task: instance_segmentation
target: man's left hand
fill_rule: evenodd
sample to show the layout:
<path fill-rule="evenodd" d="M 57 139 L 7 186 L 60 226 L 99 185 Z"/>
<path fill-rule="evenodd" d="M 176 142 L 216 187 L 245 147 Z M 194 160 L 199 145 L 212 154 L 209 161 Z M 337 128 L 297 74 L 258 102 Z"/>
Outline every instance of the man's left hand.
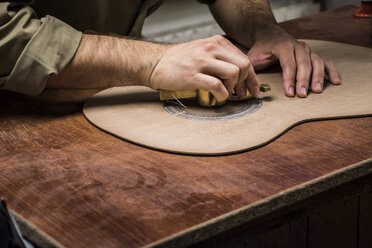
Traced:
<path fill-rule="evenodd" d="M 331 61 L 320 57 L 320 56 L 313 52 L 305 42 L 298 41 L 281 29 L 279 28 L 272 32 L 266 32 L 257 39 L 248 53 L 248 56 L 255 70 L 262 70 L 273 64 L 279 60 L 283 73 L 284 90 L 286 95 L 292 97 L 296 95 L 300 97 L 306 97 L 310 87 L 312 92 L 317 93 L 323 92 L 325 73 L 327 74 L 331 83 L 336 85 L 341 83 L 341 82 L 335 67 Z"/>

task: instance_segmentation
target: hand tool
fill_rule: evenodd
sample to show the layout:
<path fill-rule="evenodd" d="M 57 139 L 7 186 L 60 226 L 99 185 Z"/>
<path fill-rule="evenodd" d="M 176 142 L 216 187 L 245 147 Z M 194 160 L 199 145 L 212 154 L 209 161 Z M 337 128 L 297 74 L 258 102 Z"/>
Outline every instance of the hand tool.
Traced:
<path fill-rule="evenodd" d="M 159 92 L 160 100 L 163 101 L 167 101 L 179 99 L 191 99 L 195 98 L 197 103 L 199 106 L 208 107 L 220 106 L 226 104 L 227 101 L 234 100 L 244 100 L 253 97 L 251 93 L 247 90 L 246 92 L 246 96 L 242 98 L 238 98 L 236 94 L 233 91 L 232 97 L 227 100 L 220 102 L 218 102 L 216 98 L 213 95 L 213 94 L 205 90 L 199 89 L 192 91 L 178 91 L 160 90 Z M 264 84 L 260 85 L 260 91 L 262 92 L 266 92 L 271 90 L 270 86 L 267 84 Z"/>

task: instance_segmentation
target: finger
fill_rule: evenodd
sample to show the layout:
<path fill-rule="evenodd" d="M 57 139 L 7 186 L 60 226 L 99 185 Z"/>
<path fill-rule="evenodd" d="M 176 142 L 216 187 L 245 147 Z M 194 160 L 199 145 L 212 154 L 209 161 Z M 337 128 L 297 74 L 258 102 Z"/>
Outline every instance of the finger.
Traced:
<path fill-rule="evenodd" d="M 325 63 L 325 69 L 329 77 L 331 83 L 334 84 L 341 84 L 341 81 L 338 74 L 336 69 L 334 65 L 331 60 L 326 60 Z"/>
<path fill-rule="evenodd" d="M 279 46 L 278 50 L 274 51 L 274 55 L 278 58 L 283 72 L 283 81 L 285 93 L 288 96 L 292 97 L 296 94 L 294 94 L 295 80 L 297 68 L 294 51 L 294 47 L 292 43 L 291 42 L 287 42 L 283 45 Z"/>
<path fill-rule="evenodd" d="M 236 85 L 235 90 L 235 91 L 239 98 L 243 98 L 247 96 L 247 88 L 253 97 L 258 97 L 260 93 L 260 89 L 259 82 L 258 78 L 254 71 L 252 64 L 250 67 L 250 71 L 247 78 L 242 85 L 241 83 L 240 83 Z"/>
<path fill-rule="evenodd" d="M 260 89 L 259 82 L 258 78 L 254 70 L 253 65 L 250 65 L 249 70 L 248 76 L 246 80 L 245 79 L 246 86 L 251 94 L 255 97 L 258 97 L 260 93 Z"/>
<path fill-rule="evenodd" d="M 202 69 L 202 73 L 217 77 L 223 80 L 224 84 L 226 88 L 230 94 L 232 93 L 235 86 L 238 82 L 240 73 L 240 71 L 239 67 L 235 65 L 221 60 L 215 59 L 211 59 L 205 65 Z"/>
<path fill-rule="evenodd" d="M 226 49 L 221 49 L 215 56 L 215 58 L 234 65 L 238 67 L 240 71 L 239 76 L 239 82 L 243 82 L 247 77 L 249 72 L 249 68 L 251 64 L 249 60 L 248 56 L 242 53 L 237 54 L 239 53 L 232 52 Z"/>
<path fill-rule="evenodd" d="M 302 42 L 298 42 L 295 46 L 295 55 L 297 67 L 296 84 L 296 94 L 300 97 L 306 97 L 307 95 L 312 70 L 312 66 L 310 58 L 310 49 L 306 43 Z"/>
<path fill-rule="evenodd" d="M 199 89 L 203 89 L 208 91 L 210 92 L 216 97 L 217 101 L 221 102 L 225 100 L 229 97 L 229 93 L 220 79 L 217 78 L 206 74 L 201 73 L 197 73 L 195 76 L 195 81 L 199 83 L 197 84 L 195 88 Z"/>
<path fill-rule="evenodd" d="M 239 67 L 239 75 L 238 80 L 235 86 L 235 93 L 239 96 L 237 97 L 242 98 L 246 96 L 246 91 L 248 86 L 246 83 L 247 78 L 249 77 L 253 77 L 255 74 L 253 67 L 250 62 L 248 58 L 245 54 L 238 54 L 229 52 L 225 52 L 217 56 L 217 58 L 237 66 Z M 252 84 L 256 81 L 248 80 L 252 83 L 250 83 L 251 88 L 255 88 Z"/>
<path fill-rule="evenodd" d="M 234 90 L 236 95 L 241 99 L 245 97 L 246 95 L 247 90 L 245 82 L 241 83 L 239 83 L 235 86 Z"/>
<path fill-rule="evenodd" d="M 235 91 L 239 98 L 243 98 L 246 97 L 246 94 L 247 88 L 253 97 L 258 97 L 260 93 L 260 89 L 259 82 L 258 78 L 254 70 L 253 65 L 250 65 L 248 71 L 248 75 L 243 84 L 242 83 L 238 83 L 235 88 Z"/>
<path fill-rule="evenodd" d="M 221 45 L 222 49 L 217 50 L 216 58 L 220 60 L 224 61 L 239 67 L 240 72 L 238 80 L 235 85 L 235 93 L 241 98 L 245 96 L 247 88 L 253 96 L 258 96 L 260 92 L 259 88 L 258 79 L 255 72 L 253 67 L 250 62 L 248 56 L 244 54 L 244 53 L 228 40 L 221 36 L 216 36 L 212 37 L 217 41 L 217 43 Z M 234 82 L 230 82 L 226 81 L 225 84 L 231 93 L 230 87 Z"/>
<path fill-rule="evenodd" d="M 323 91 L 324 79 L 324 74 L 325 68 L 324 61 L 320 56 L 316 54 L 311 52 L 311 59 L 313 71 L 312 74 L 312 79 L 311 86 L 312 92 L 316 93 L 320 93 Z"/>
<path fill-rule="evenodd" d="M 239 67 L 239 76 L 236 85 L 237 86 L 235 92 L 240 98 L 245 96 L 246 94 L 246 90 L 245 81 L 250 73 L 256 74 L 255 73 L 253 67 L 250 62 L 248 56 L 241 52 L 237 53 L 233 51 L 223 48 L 216 55 L 216 59 L 218 59 L 227 62 L 236 66 Z"/>

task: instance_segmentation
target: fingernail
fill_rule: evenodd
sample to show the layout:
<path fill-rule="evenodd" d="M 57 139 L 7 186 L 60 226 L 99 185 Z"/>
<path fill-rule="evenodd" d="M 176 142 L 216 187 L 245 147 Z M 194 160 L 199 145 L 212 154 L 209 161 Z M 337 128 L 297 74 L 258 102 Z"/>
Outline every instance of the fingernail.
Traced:
<path fill-rule="evenodd" d="M 341 81 L 338 75 L 336 73 L 336 84 L 341 84 Z"/>
<path fill-rule="evenodd" d="M 294 96 L 294 89 L 291 85 L 288 89 L 288 93 L 290 96 Z"/>
<path fill-rule="evenodd" d="M 302 87 L 300 91 L 303 96 L 307 96 L 307 89 L 304 87 Z"/>
<path fill-rule="evenodd" d="M 320 82 L 319 81 L 316 85 L 315 89 L 318 91 L 322 92 L 322 83 Z"/>

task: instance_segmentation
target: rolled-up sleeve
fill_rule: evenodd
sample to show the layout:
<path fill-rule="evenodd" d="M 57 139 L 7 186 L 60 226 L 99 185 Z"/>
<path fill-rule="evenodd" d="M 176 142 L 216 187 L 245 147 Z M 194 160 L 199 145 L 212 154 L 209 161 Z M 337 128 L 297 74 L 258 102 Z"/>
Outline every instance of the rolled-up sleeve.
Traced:
<path fill-rule="evenodd" d="M 33 10 L 29 5 L 34 1 L 11 1 L 9 2 L 0 2 L 0 89 L 12 91 L 30 95 L 37 95 L 41 93 L 45 86 L 49 76 L 53 74 L 58 74 L 73 58 L 78 48 L 81 39 L 82 33 L 76 30 L 67 24 L 51 16 L 47 16 L 39 20 Z"/>

